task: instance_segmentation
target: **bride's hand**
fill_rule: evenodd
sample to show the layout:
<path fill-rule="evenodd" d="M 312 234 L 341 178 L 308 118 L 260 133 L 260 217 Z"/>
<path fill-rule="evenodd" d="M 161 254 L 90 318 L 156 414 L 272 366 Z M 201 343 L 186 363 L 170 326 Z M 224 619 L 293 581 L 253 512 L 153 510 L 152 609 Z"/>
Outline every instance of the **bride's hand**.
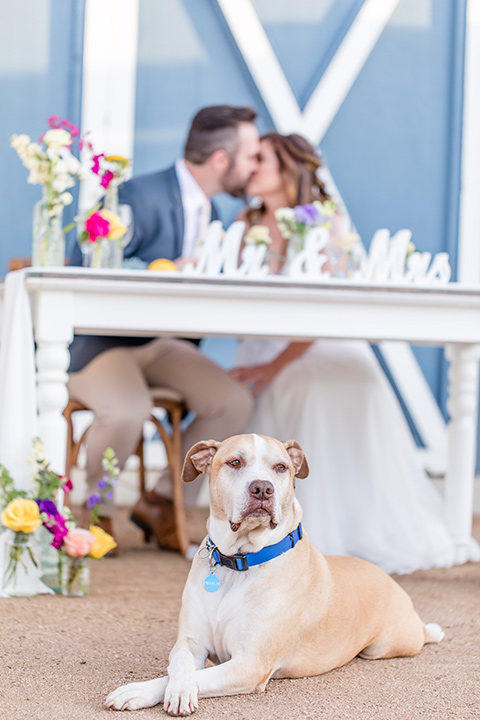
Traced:
<path fill-rule="evenodd" d="M 229 374 L 235 379 L 243 385 L 247 387 L 254 396 L 260 392 L 273 380 L 279 369 L 272 363 L 262 365 L 243 367 L 238 367 L 231 370 Z"/>

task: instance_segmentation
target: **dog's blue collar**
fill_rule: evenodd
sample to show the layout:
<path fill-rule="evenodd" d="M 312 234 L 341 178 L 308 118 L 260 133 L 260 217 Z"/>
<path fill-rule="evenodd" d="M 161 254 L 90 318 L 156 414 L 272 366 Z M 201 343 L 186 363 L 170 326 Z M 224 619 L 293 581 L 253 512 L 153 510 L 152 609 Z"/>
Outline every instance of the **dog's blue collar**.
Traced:
<path fill-rule="evenodd" d="M 297 528 L 280 541 L 272 545 L 264 547 L 260 551 L 253 553 L 239 553 L 229 556 L 222 554 L 211 540 L 207 537 L 207 545 L 212 550 L 211 555 L 216 564 L 238 571 L 244 571 L 253 566 L 264 563 L 284 553 L 293 548 L 304 536 L 301 522 Z"/>

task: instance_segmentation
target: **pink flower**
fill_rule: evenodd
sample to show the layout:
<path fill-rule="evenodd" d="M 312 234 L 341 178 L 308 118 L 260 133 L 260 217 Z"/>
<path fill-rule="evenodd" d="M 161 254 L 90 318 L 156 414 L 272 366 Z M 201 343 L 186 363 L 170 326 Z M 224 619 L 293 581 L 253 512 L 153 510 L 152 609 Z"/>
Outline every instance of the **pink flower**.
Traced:
<path fill-rule="evenodd" d="M 79 131 L 78 127 L 69 121 L 67 120 L 61 120 L 60 124 L 64 127 L 69 131 L 73 138 L 77 137 L 79 135 Z"/>
<path fill-rule="evenodd" d="M 99 173 L 100 166 L 99 161 L 101 157 L 104 157 L 104 153 L 93 156 L 92 160 L 93 162 L 92 168 L 92 172 L 98 175 Z"/>
<path fill-rule="evenodd" d="M 108 170 L 102 175 L 101 182 L 101 186 L 106 189 L 108 188 L 111 182 L 114 178 L 114 174 L 112 171 Z"/>
<path fill-rule="evenodd" d="M 71 479 L 67 476 L 60 476 L 60 478 L 65 478 L 65 482 L 62 486 L 62 490 L 67 494 L 72 491 L 73 487 L 73 484 Z"/>
<path fill-rule="evenodd" d="M 83 557 L 89 553 L 95 540 L 95 538 L 91 532 L 82 528 L 73 528 L 68 532 L 63 541 L 64 550 L 69 555 L 73 557 Z"/>
<path fill-rule="evenodd" d="M 110 222 L 103 217 L 100 212 L 95 212 L 86 220 L 85 227 L 88 237 L 91 242 L 95 242 L 100 237 L 106 237 L 110 230 Z"/>
<path fill-rule="evenodd" d="M 55 115 L 49 117 L 47 121 L 50 128 L 54 129 L 63 127 L 63 128 L 67 129 L 73 138 L 77 137 L 79 135 L 79 131 L 78 127 L 66 119 L 61 119 L 59 115 Z"/>

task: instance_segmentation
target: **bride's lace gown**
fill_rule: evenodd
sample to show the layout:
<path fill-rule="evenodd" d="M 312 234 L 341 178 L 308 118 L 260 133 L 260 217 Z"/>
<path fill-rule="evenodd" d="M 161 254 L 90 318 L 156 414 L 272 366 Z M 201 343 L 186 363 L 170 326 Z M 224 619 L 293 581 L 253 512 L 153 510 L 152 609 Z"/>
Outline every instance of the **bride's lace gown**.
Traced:
<path fill-rule="evenodd" d="M 310 477 L 297 481 L 297 496 L 303 508 L 303 524 L 312 541 L 323 553 L 353 555 L 374 562 L 388 572 L 408 573 L 420 568 L 447 567 L 453 563 L 454 547 L 443 519 L 441 497 L 419 466 L 413 440 L 397 399 L 370 346 L 366 342 L 322 340 L 313 344 L 304 355 L 284 368 L 258 397 L 255 412 L 247 430 L 287 440 L 294 437 L 302 446 L 310 467 Z M 281 341 L 247 339 L 239 342 L 236 365 L 243 366 L 270 362 L 288 344 Z M 471 559 L 480 560 L 480 550 L 472 539 Z"/>

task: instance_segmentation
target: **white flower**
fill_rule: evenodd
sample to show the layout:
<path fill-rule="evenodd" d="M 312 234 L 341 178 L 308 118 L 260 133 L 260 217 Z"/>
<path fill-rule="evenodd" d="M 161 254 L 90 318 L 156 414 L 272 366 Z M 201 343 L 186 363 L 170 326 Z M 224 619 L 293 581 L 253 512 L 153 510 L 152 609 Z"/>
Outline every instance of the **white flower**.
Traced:
<path fill-rule="evenodd" d="M 353 233 L 346 233 L 334 239 L 334 245 L 335 249 L 342 250 L 346 252 L 351 251 L 356 244 L 360 241 L 360 235 Z"/>
<path fill-rule="evenodd" d="M 73 201 L 73 197 L 71 193 L 67 192 L 63 192 L 59 197 L 58 199 L 63 205 L 64 206 L 70 205 Z"/>
<path fill-rule="evenodd" d="M 336 204 L 331 200 L 327 200 L 323 202 L 323 203 L 317 200 L 312 203 L 319 213 L 325 217 L 331 217 L 335 214 L 336 210 Z"/>
<path fill-rule="evenodd" d="M 61 194 L 70 187 L 74 186 L 75 182 L 69 174 L 63 174 L 56 177 L 52 182 L 52 189 L 57 193 Z"/>
<path fill-rule="evenodd" d="M 10 143 L 11 147 L 18 151 L 26 148 L 30 142 L 30 137 L 26 134 L 19 134 L 21 135 L 13 134 L 10 139 Z"/>
<path fill-rule="evenodd" d="M 90 162 L 80 163 L 77 173 L 76 173 L 78 178 L 82 181 L 87 180 L 91 177 L 91 164 Z"/>
<path fill-rule="evenodd" d="M 43 142 L 50 148 L 58 148 L 71 145 L 72 143 L 72 138 L 69 132 L 61 128 L 54 128 L 49 130 L 44 134 L 43 138 Z"/>
<path fill-rule="evenodd" d="M 293 208 L 286 207 L 275 210 L 275 218 L 277 222 L 281 222 L 288 223 L 295 220 L 295 212 Z"/>
<path fill-rule="evenodd" d="M 270 232 L 268 227 L 264 225 L 253 225 L 249 230 L 245 236 L 244 241 L 247 244 L 271 244 L 272 240 L 270 236 Z"/>
<path fill-rule="evenodd" d="M 58 198 L 56 198 L 54 203 L 49 209 L 49 216 L 53 218 L 54 217 L 61 215 L 61 214 L 63 210 L 63 204 L 57 202 Z"/>
<path fill-rule="evenodd" d="M 44 184 L 48 183 L 49 179 L 49 167 L 48 163 L 41 161 L 32 162 L 32 166 L 28 168 L 30 169 L 30 174 L 27 180 L 28 184 Z"/>
<path fill-rule="evenodd" d="M 59 154 L 61 158 L 60 162 L 62 162 L 66 169 L 65 171 L 73 175 L 77 174 L 80 167 L 80 163 L 78 159 L 72 154 L 69 148 L 65 147 L 59 149 Z"/>
<path fill-rule="evenodd" d="M 25 152 L 27 156 L 32 157 L 39 157 L 43 159 L 47 158 L 46 154 L 38 143 L 32 142 L 26 147 Z"/>
<path fill-rule="evenodd" d="M 410 257 L 413 253 L 418 252 L 415 245 L 412 241 L 410 241 L 407 247 L 406 255 L 406 259 Z"/>

